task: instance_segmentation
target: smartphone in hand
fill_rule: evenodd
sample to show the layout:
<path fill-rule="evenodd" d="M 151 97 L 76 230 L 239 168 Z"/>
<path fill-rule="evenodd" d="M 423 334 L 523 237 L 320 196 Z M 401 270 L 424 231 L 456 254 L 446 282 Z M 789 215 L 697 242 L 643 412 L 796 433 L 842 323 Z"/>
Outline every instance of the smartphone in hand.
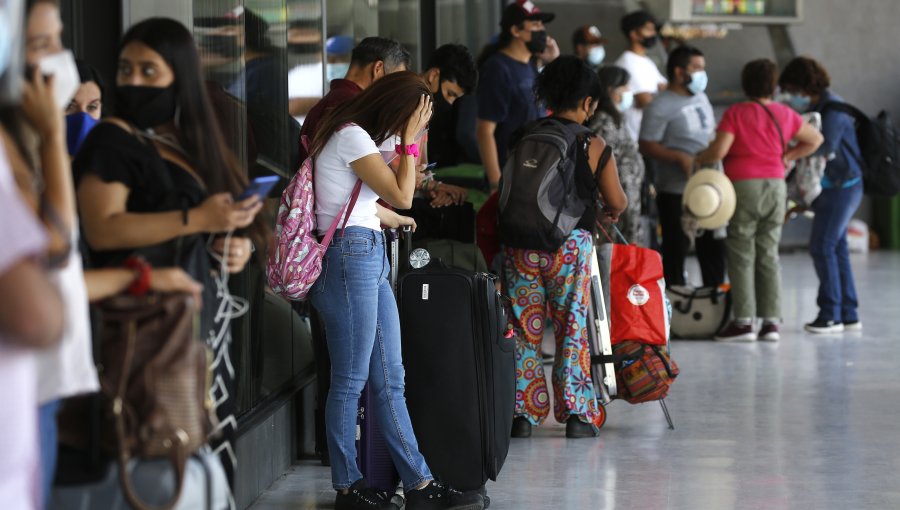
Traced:
<path fill-rule="evenodd" d="M 281 178 L 278 176 L 262 176 L 253 179 L 248 186 L 237 199 L 238 202 L 243 201 L 253 196 L 257 196 L 261 200 L 265 199 L 273 188 Z"/>

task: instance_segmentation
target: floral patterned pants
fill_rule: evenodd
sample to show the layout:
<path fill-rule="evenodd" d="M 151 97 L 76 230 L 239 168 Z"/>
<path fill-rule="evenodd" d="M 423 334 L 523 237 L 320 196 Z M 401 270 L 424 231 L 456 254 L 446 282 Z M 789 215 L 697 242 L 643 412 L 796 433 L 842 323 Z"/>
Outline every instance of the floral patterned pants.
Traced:
<path fill-rule="evenodd" d="M 598 414 L 591 376 L 590 350 L 586 325 L 589 312 L 590 257 L 593 249 L 593 240 L 590 232 L 576 228 L 556 252 L 509 248 L 505 248 L 504 279 L 505 292 L 512 302 L 514 325 L 519 332 L 516 353 L 517 387 L 515 415 L 526 417 L 535 426 L 544 421 L 549 413 L 550 401 L 543 366 L 541 349 L 546 319 L 552 321 L 556 342 L 556 353 L 552 376 L 554 392 L 554 416 L 561 424 L 574 414 L 585 422 L 593 422 Z"/>

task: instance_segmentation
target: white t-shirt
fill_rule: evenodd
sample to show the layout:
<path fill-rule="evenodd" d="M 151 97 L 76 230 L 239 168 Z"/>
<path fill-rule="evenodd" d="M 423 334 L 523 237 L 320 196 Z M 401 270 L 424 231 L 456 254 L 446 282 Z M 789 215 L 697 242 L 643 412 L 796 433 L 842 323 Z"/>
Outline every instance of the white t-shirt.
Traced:
<path fill-rule="evenodd" d="M 358 177 L 350 166 L 351 163 L 371 154 L 380 154 L 379 148 L 365 130 L 355 124 L 351 124 L 332 135 L 316 159 L 314 171 L 314 177 L 317 223 L 317 228 L 320 235 L 325 234 L 343 206 L 348 200 Z M 380 222 L 376 214 L 376 202 L 379 197 L 369 186 L 363 183 L 358 200 L 347 222 L 347 226 L 360 226 L 376 230 L 380 229 Z M 337 228 L 341 228 L 342 218 Z"/>
<path fill-rule="evenodd" d="M 659 90 L 659 85 L 668 83 L 666 79 L 660 72 L 656 65 L 649 57 L 641 56 L 627 49 L 614 64 L 628 71 L 630 75 L 629 89 L 636 95 L 642 93 L 649 93 L 656 94 Z M 643 111 L 635 105 L 624 112 L 625 125 L 630 136 L 637 142 L 639 138 Z"/>
<path fill-rule="evenodd" d="M 50 280 L 57 288 L 63 301 L 64 325 L 64 334 L 59 344 L 51 348 L 40 351 L 37 356 L 39 376 L 38 383 L 38 398 L 40 403 L 44 404 L 57 399 L 98 391 L 99 387 L 98 377 L 93 360 L 91 334 L 87 295 L 81 257 L 78 251 L 77 226 L 72 243 L 73 248 L 68 258 L 67 265 L 63 268 L 49 273 Z"/>

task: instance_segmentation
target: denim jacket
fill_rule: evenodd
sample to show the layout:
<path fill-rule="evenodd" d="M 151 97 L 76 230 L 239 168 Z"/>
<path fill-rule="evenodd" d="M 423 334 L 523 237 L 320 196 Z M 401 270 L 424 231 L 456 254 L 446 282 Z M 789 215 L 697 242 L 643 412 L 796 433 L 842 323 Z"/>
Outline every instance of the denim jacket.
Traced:
<path fill-rule="evenodd" d="M 822 113 L 822 117 L 824 142 L 814 155 L 819 156 L 825 156 L 829 158 L 822 181 L 822 188 L 835 188 L 849 186 L 860 180 L 862 173 L 859 161 L 862 157 L 856 134 L 854 119 L 851 115 L 834 109 L 825 110 L 826 105 L 830 102 L 844 102 L 843 98 L 827 89 L 823 94 L 821 100 L 810 110 Z"/>

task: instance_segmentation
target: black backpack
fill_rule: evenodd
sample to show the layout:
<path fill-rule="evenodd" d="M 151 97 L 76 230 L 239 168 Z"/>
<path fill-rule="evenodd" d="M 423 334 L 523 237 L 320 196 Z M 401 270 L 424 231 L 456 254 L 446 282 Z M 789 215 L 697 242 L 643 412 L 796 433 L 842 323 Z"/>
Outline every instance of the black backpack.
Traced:
<path fill-rule="evenodd" d="M 858 109 L 846 103 L 830 102 L 825 105 L 823 112 L 832 109 L 851 115 L 855 119 L 857 139 L 859 143 L 862 158 L 857 160 L 862 168 L 865 193 L 874 196 L 891 197 L 900 193 L 900 140 L 889 113 L 883 110 L 875 117 L 871 119 Z"/>
<path fill-rule="evenodd" d="M 552 251 L 559 248 L 578 223 L 585 211 L 587 204 L 578 194 L 575 175 L 577 157 L 571 157 L 570 148 L 591 131 L 582 125 L 566 124 L 551 118 L 544 118 L 524 128 L 524 134 L 514 145 L 503 169 L 498 206 L 500 241 L 508 247 Z"/>

